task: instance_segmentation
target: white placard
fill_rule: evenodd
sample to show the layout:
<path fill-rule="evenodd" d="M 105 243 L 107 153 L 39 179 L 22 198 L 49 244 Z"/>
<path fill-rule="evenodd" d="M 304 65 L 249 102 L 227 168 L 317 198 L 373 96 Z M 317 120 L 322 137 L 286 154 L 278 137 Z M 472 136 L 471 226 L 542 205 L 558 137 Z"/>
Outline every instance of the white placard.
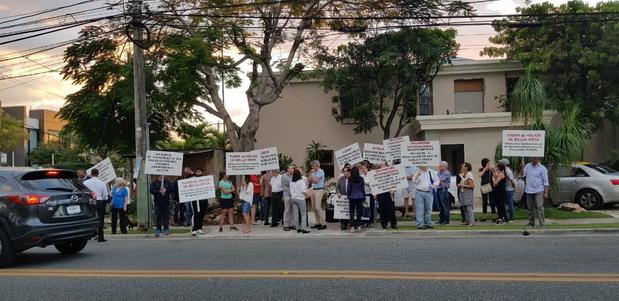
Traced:
<path fill-rule="evenodd" d="M 114 168 L 111 161 L 109 157 L 108 157 L 87 170 L 87 174 L 90 175 L 92 170 L 96 168 L 97 169 L 99 173 L 98 177 L 99 179 L 107 184 L 113 181 L 117 178 Z"/>
<path fill-rule="evenodd" d="M 261 149 L 257 150 L 253 150 L 259 154 L 260 164 L 260 171 L 266 171 L 279 170 L 279 162 L 277 149 L 275 146 L 270 148 Z"/>
<path fill-rule="evenodd" d="M 186 179 L 178 180 L 178 193 L 180 203 L 202 200 L 216 197 L 215 192 L 215 187 L 214 180 L 213 176 L 209 175 L 209 176 L 194 177 Z"/>
<path fill-rule="evenodd" d="M 261 170 L 260 165 L 260 157 L 259 153 L 254 151 L 250 152 L 230 152 L 226 153 L 226 174 L 230 176 L 231 175 L 256 175 L 260 174 Z"/>
<path fill-rule="evenodd" d="M 366 143 L 364 144 L 363 155 L 363 160 L 367 160 L 373 164 L 378 164 L 382 161 L 385 160 L 386 162 L 385 146 L 382 144 L 376 144 Z"/>
<path fill-rule="evenodd" d="M 174 152 L 158 151 L 148 150 L 146 156 L 145 170 L 145 174 L 154 175 L 159 175 L 180 176 L 182 175 L 183 153 Z"/>
<path fill-rule="evenodd" d="M 402 151 L 402 164 L 406 164 L 408 166 L 439 166 L 441 157 L 440 141 L 412 141 L 408 144 L 403 146 Z"/>
<path fill-rule="evenodd" d="M 135 163 L 133 175 L 133 179 L 138 179 L 139 174 L 141 167 L 142 169 L 142 164 L 143 158 L 141 157 L 137 157 Z"/>
<path fill-rule="evenodd" d="M 373 170 L 368 173 L 369 177 L 368 181 L 372 192 L 375 195 L 379 194 L 393 190 L 403 189 L 408 187 L 408 183 L 406 177 L 405 166 L 401 164 L 385 167 L 377 170 Z"/>
<path fill-rule="evenodd" d="M 363 157 L 362 157 L 360 148 L 358 142 L 353 144 L 346 147 L 336 151 L 335 154 L 336 160 L 340 169 L 343 168 L 346 163 L 353 165 L 363 161 Z"/>
<path fill-rule="evenodd" d="M 408 144 L 410 140 L 408 136 L 404 136 L 400 137 L 392 138 L 387 140 L 383 140 L 383 142 L 385 153 L 385 157 L 387 161 L 401 160 L 402 153 L 402 147 Z"/>
<path fill-rule="evenodd" d="M 334 209 L 334 219 L 346 220 L 350 220 L 350 205 L 347 196 L 339 196 L 336 194 L 330 195 L 330 201 L 332 205 L 333 203 Z M 369 197 L 366 197 L 366 199 L 364 202 L 363 207 L 369 209 Z M 362 216 L 362 220 L 369 220 L 369 217 Z"/>
<path fill-rule="evenodd" d="M 503 130 L 502 141 L 502 155 L 508 157 L 543 157 L 545 149 L 545 131 L 519 130 Z"/>

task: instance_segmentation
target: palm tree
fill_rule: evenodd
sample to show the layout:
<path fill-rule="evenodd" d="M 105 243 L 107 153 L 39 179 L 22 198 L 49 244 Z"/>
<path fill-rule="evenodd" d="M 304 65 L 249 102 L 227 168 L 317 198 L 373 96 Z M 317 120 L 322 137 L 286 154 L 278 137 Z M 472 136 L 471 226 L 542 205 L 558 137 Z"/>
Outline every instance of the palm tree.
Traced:
<path fill-rule="evenodd" d="M 205 131 L 205 136 L 204 136 L 206 148 L 211 148 L 222 149 L 227 151 L 231 151 L 232 149 L 228 136 L 226 132 L 219 131 L 214 128 L 206 128 Z"/>
<path fill-rule="evenodd" d="M 314 160 L 323 161 L 325 154 L 324 149 L 325 151 L 326 145 L 323 145 L 320 141 L 316 141 L 312 140 L 312 141 L 306 148 L 306 154 L 305 165 L 308 171 L 311 168 L 310 163 Z"/>
<path fill-rule="evenodd" d="M 515 86 L 512 94 L 509 100 L 510 104 L 512 119 L 515 120 L 523 119 L 526 128 L 529 124 L 529 120 L 532 119 L 537 122 L 542 120 L 546 102 L 546 95 L 543 83 L 529 72 L 528 72 L 519 79 Z"/>

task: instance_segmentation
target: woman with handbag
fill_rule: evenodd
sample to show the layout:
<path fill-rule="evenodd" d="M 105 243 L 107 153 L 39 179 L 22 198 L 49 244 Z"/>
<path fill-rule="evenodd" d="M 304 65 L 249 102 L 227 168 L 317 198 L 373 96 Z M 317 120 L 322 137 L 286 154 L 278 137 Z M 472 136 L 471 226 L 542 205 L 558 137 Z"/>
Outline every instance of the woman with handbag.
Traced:
<path fill-rule="evenodd" d="M 482 168 L 479 169 L 479 176 L 481 179 L 480 185 L 482 197 L 482 211 L 484 214 L 487 213 L 487 208 L 489 204 L 491 211 L 494 215 L 496 212 L 496 210 L 494 202 L 492 198 L 492 194 L 493 188 L 492 184 L 493 174 L 493 168 L 488 158 L 484 158 L 481 162 Z"/>

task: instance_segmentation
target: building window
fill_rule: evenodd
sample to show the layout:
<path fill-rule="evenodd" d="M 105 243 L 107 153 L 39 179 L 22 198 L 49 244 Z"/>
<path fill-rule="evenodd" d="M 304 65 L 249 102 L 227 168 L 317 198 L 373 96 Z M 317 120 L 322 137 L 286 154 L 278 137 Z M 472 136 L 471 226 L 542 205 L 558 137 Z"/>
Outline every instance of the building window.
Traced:
<path fill-rule="evenodd" d="M 428 85 L 423 85 L 420 90 L 419 99 L 419 115 L 423 116 L 426 115 L 432 115 L 433 113 L 433 106 L 431 94 L 431 87 Z"/>
<path fill-rule="evenodd" d="M 454 103 L 455 113 L 484 113 L 484 90 L 483 88 L 484 84 L 483 79 L 469 79 L 465 80 L 454 80 Z"/>
<path fill-rule="evenodd" d="M 514 72 L 506 72 L 505 75 L 506 91 L 506 95 L 508 99 L 510 98 L 512 94 L 516 84 L 520 78 L 523 74 L 524 73 L 516 71 Z"/>
<path fill-rule="evenodd" d="M 357 104 L 356 102 L 346 101 L 342 101 L 342 99 L 339 99 L 339 115 L 341 118 L 341 123 L 344 124 L 358 124 L 357 120 L 353 117 L 353 111 Z"/>
<path fill-rule="evenodd" d="M 60 142 L 60 139 L 59 132 L 50 130 L 47 134 L 48 135 L 47 140 L 48 143 L 53 142 Z"/>

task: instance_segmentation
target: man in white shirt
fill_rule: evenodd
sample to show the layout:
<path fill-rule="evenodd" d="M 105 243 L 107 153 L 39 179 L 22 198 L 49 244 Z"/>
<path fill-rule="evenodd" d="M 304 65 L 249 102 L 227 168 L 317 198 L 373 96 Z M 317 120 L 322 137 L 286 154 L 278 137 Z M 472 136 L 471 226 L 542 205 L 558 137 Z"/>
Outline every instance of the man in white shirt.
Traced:
<path fill-rule="evenodd" d="M 99 223 L 98 228 L 98 242 L 105 242 L 103 229 L 104 225 L 105 208 L 109 198 L 109 191 L 107 185 L 102 181 L 98 178 L 99 172 L 96 168 L 91 170 L 90 178 L 82 183 L 93 193 L 93 197 L 96 201 L 96 207 L 98 218 Z"/>
<path fill-rule="evenodd" d="M 271 187 L 271 203 L 272 217 L 271 228 L 278 227 L 280 221 L 282 221 L 283 213 L 283 193 L 282 176 L 278 170 L 272 171 L 272 175 L 270 183 Z"/>
<path fill-rule="evenodd" d="M 413 180 L 416 186 L 416 227 L 421 230 L 433 228 L 431 220 L 432 209 L 434 200 L 433 190 L 437 188 L 439 182 L 436 174 L 429 170 L 427 166 L 420 166 Z"/>

